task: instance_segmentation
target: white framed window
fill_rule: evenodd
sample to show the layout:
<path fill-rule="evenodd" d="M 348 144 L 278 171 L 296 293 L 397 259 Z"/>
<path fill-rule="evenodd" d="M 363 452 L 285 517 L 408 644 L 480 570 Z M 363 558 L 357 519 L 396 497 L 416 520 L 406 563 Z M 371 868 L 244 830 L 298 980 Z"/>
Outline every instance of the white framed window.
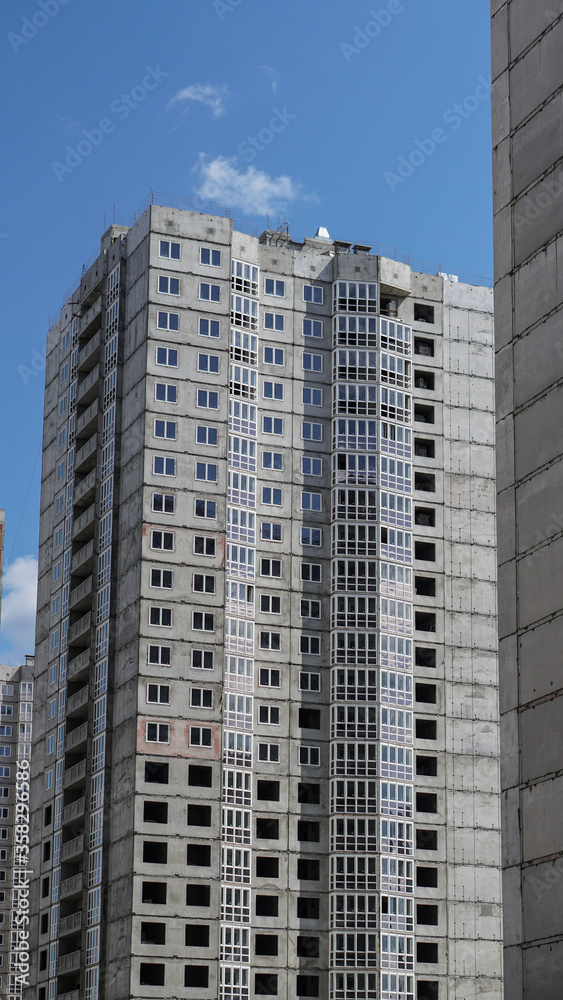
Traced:
<path fill-rule="evenodd" d="M 263 416 L 262 423 L 262 429 L 264 433 L 279 435 L 283 434 L 283 418 L 276 418 L 268 416 Z"/>
<path fill-rule="evenodd" d="M 322 495 L 319 493 L 306 491 L 302 491 L 301 496 L 301 510 L 308 510 L 318 512 L 322 510 Z"/>
<path fill-rule="evenodd" d="M 195 573 L 193 576 L 193 591 L 197 593 L 215 594 L 215 585 L 216 583 L 214 575 Z"/>
<path fill-rule="evenodd" d="M 322 529 L 313 527 L 301 526 L 301 545 L 308 546 L 320 547 L 322 544 Z"/>
<path fill-rule="evenodd" d="M 159 242 L 159 257 L 176 260 L 180 260 L 181 248 L 181 243 L 161 239 Z"/>
<path fill-rule="evenodd" d="M 284 349 L 280 349 L 271 347 L 264 347 L 263 356 L 264 363 L 267 364 L 279 366 L 284 366 Z"/>
<path fill-rule="evenodd" d="M 278 706 L 266 705 L 259 705 L 258 720 L 261 725 L 280 725 L 280 709 Z"/>
<path fill-rule="evenodd" d="M 309 440 L 318 442 L 322 442 L 323 438 L 323 427 L 321 423 L 308 421 L 302 421 L 302 436 L 303 440 Z"/>
<path fill-rule="evenodd" d="M 196 649 L 192 649 L 192 667 L 195 669 L 201 669 L 212 670 L 214 667 L 214 653 L 212 650 Z"/>
<path fill-rule="evenodd" d="M 319 354 L 313 354 L 309 352 L 304 352 L 302 356 L 302 367 L 304 371 L 310 371 L 322 373 L 323 369 L 323 356 Z"/>
<path fill-rule="evenodd" d="M 321 762 L 321 751 L 320 747 L 303 745 L 299 745 L 299 764 L 302 765 L 319 767 Z"/>
<path fill-rule="evenodd" d="M 268 452 L 262 452 L 262 469 L 273 469 L 279 471 L 283 471 L 283 455 L 282 453 L 266 451 Z"/>
<path fill-rule="evenodd" d="M 273 594 L 260 594 L 260 611 L 269 614 L 281 614 L 281 597 Z"/>
<path fill-rule="evenodd" d="M 300 652 L 305 654 L 314 655 L 320 655 L 321 651 L 321 645 L 320 636 L 312 635 L 300 635 Z"/>
<path fill-rule="evenodd" d="M 180 279 L 176 277 L 172 277 L 167 275 L 159 275 L 158 280 L 158 290 L 160 294 L 167 294 L 176 296 L 180 296 Z"/>
<path fill-rule="evenodd" d="M 157 328 L 160 330 L 167 330 L 173 332 L 179 332 L 180 324 L 179 322 L 180 318 L 178 313 L 158 310 L 157 315 Z"/>
<path fill-rule="evenodd" d="M 201 389 L 197 391 L 197 400 L 196 405 L 200 408 L 218 409 L 218 393 L 214 391 L 203 390 Z"/>
<path fill-rule="evenodd" d="M 150 644 L 148 648 L 148 663 L 152 665 L 171 666 L 171 648 L 170 646 Z"/>
<path fill-rule="evenodd" d="M 283 400 L 284 396 L 284 388 L 282 383 L 267 381 L 263 381 L 263 398 L 268 399 Z"/>
<path fill-rule="evenodd" d="M 150 575 L 150 586 L 155 588 L 164 589 L 173 589 L 173 571 L 159 568 L 151 568 Z"/>
<path fill-rule="evenodd" d="M 175 494 L 152 493 L 152 510 L 156 512 L 171 514 L 175 513 Z"/>
<path fill-rule="evenodd" d="M 173 403 L 177 403 L 177 386 L 169 383 L 155 383 L 155 400 L 159 402 Z"/>
<path fill-rule="evenodd" d="M 304 618 L 319 619 L 321 618 L 321 602 L 317 600 L 302 599 L 300 603 L 300 617 Z"/>
<path fill-rule="evenodd" d="M 214 536 L 198 535 L 194 535 L 193 544 L 193 553 L 208 556 L 215 556 L 216 552 L 216 539 Z"/>
<path fill-rule="evenodd" d="M 196 462 L 196 480 L 200 481 L 217 482 L 217 465 L 213 463 Z"/>
<path fill-rule="evenodd" d="M 198 321 L 198 335 L 214 338 L 220 338 L 220 320 L 212 319 L 205 317 L 200 317 Z"/>
<path fill-rule="evenodd" d="M 60 403 L 59 411 L 61 415 L 66 412 L 68 403 L 68 396 L 66 395 L 61 398 Z"/>
<path fill-rule="evenodd" d="M 303 301 L 322 305 L 324 301 L 324 290 L 322 286 L 311 284 L 305 284 L 303 287 Z"/>
<path fill-rule="evenodd" d="M 264 290 L 266 295 L 273 295 L 277 297 L 285 297 L 285 281 L 271 278 L 265 278 Z"/>
<path fill-rule="evenodd" d="M 302 562 L 301 565 L 301 580 L 308 582 L 320 583 L 322 579 L 322 568 L 321 564 Z"/>
<path fill-rule="evenodd" d="M 47 755 L 51 755 L 55 749 L 55 736 L 56 735 L 52 734 L 47 737 Z M 1 751 L 6 748 L 0 747 L 0 756 L 2 755 Z"/>
<path fill-rule="evenodd" d="M 49 701 L 48 712 L 48 718 L 51 719 L 56 716 L 56 706 L 57 702 L 55 698 Z M 0 726 L 0 736 L 6 735 L 11 735 L 12 727 Z M 5 730 L 9 728 L 9 732 L 10 733 L 6 734 Z"/>
<path fill-rule="evenodd" d="M 153 529 L 151 533 L 151 548 L 158 550 L 174 551 L 175 545 L 175 539 L 174 532 L 165 531 L 157 529 Z"/>
<path fill-rule="evenodd" d="M 262 504 L 267 505 L 282 506 L 283 502 L 283 489 L 270 487 L 262 487 Z"/>
<path fill-rule="evenodd" d="M 319 338 L 323 338 L 323 322 L 320 320 L 314 320 L 304 317 L 302 331 L 304 336 Z"/>
<path fill-rule="evenodd" d="M 210 519 L 216 519 L 217 514 L 216 511 L 217 505 L 215 500 L 207 500 L 203 498 L 196 498 L 195 501 L 194 513 L 196 517 L 200 517 Z"/>
<path fill-rule="evenodd" d="M 190 745 L 194 746 L 211 747 L 212 745 L 212 729 L 207 727 L 190 726 Z"/>
<path fill-rule="evenodd" d="M 166 744 L 170 743 L 170 726 L 168 723 L 150 722 L 146 722 L 146 742 Z"/>
<path fill-rule="evenodd" d="M 302 456 L 302 474 L 312 476 L 322 476 L 322 459 L 306 456 Z"/>
<path fill-rule="evenodd" d="M 156 365 L 177 368 L 179 363 L 179 351 L 175 348 L 171 348 L 163 346 L 157 346 L 156 351 Z"/>
<path fill-rule="evenodd" d="M 218 442 L 218 429 L 215 427 L 207 425 L 196 425 L 196 443 L 211 446 L 217 446 Z"/>
<path fill-rule="evenodd" d="M 284 315 L 270 312 L 265 312 L 264 317 L 264 328 L 267 330 L 272 330 L 278 332 L 284 332 Z"/>
<path fill-rule="evenodd" d="M 200 688 L 192 688 L 190 694 L 190 703 L 191 707 L 200 708 L 213 708 L 213 693 L 212 689 Z"/>
<path fill-rule="evenodd" d="M 321 673 L 315 672 L 301 671 L 299 675 L 299 686 L 300 690 L 314 692 L 321 692 Z"/>
<path fill-rule="evenodd" d="M 259 672 L 259 686 L 264 687 L 274 687 L 279 688 L 281 685 L 281 671 L 278 669 L 261 668 Z"/>
<path fill-rule="evenodd" d="M 258 743 L 258 760 L 267 762 L 278 763 L 280 759 L 280 748 L 279 744 L 273 743 Z"/>
<path fill-rule="evenodd" d="M 146 700 L 148 704 L 170 704 L 170 686 L 156 683 L 148 683 L 146 687 Z"/>
<path fill-rule="evenodd" d="M 154 436 L 157 438 L 163 438 L 169 440 L 176 440 L 177 436 L 177 422 L 175 421 L 159 419 L 155 419 L 154 424 Z"/>
<path fill-rule="evenodd" d="M 304 386 L 302 390 L 302 400 L 304 405 L 322 406 L 323 402 L 323 394 L 322 389 L 308 386 Z"/>
<path fill-rule="evenodd" d="M 259 636 L 259 647 L 264 650 L 281 651 L 281 633 L 268 631 L 260 631 Z"/>
<path fill-rule="evenodd" d="M 219 374 L 219 356 L 202 353 L 198 353 L 198 371 L 214 374 Z"/>
<path fill-rule="evenodd" d="M 208 282 L 200 282 L 199 287 L 199 296 L 200 300 L 220 303 L 221 299 L 221 289 L 219 285 L 207 283 Z"/>
<path fill-rule="evenodd" d="M 45 778 L 45 786 L 46 790 L 52 789 L 53 785 L 53 781 L 54 771 L 51 767 L 46 773 Z"/>
<path fill-rule="evenodd" d="M 214 613 L 194 612 L 192 614 L 192 628 L 195 630 L 202 630 L 211 632 L 215 630 L 215 617 Z"/>
<path fill-rule="evenodd" d="M 176 473 L 176 459 L 170 457 L 155 455 L 153 458 L 153 474 L 162 476 L 175 477 Z"/>
<path fill-rule="evenodd" d="M 282 538 L 282 526 L 280 523 L 272 522 L 262 522 L 261 527 L 261 539 L 265 541 L 281 542 Z"/>
<path fill-rule="evenodd" d="M 172 627 L 172 610 L 169 608 L 158 606 L 151 606 L 149 609 L 149 622 L 151 626 L 168 627 Z"/>
<path fill-rule="evenodd" d="M 232 259 L 231 278 L 232 287 L 237 291 L 256 296 L 258 296 L 258 290 L 259 270 L 257 266 L 251 264 L 237 259 Z"/>
<path fill-rule="evenodd" d="M 221 265 L 221 251 L 215 248 L 202 246 L 204 247 L 200 247 L 200 264 L 207 266 L 220 267 Z"/>

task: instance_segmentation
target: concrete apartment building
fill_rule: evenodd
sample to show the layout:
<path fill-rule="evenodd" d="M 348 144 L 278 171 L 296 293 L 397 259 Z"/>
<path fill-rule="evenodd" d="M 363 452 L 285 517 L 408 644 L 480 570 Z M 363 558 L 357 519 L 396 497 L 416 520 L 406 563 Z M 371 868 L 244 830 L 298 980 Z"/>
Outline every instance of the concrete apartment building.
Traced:
<path fill-rule="evenodd" d="M 253 235 L 224 217 L 150 205 L 131 227 L 112 226 L 48 337 L 39 573 L 35 769 L 32 788 L 33 948 L 39 959 L 29 996 L 39 1000 L 296 997 L 338 1000 L 444 1000 L 455 997 L 501 998 L 500 856 L 495 595 L 496 574 L 492 291 L 415 271 L 364 246 L 331 240 L 324 231 L 300 244 L 281 231 Z"/>
<path fill-rule="evenodd" d="M 500 678 L 503 758 L 505 963 L 507 997 L 516 1000 L 559 1000 L 563 973 L 563 799 L 562 754 L 563 678 L 561 652 L 563 642 L 563 463 L 562 459 L 563 341 L 561 329 L 563 276 L 563 138 L 561 127 L 563 92 L 563 3 L 547 1 L 492 0 L 493 122 L 495 208 L 495 308 L 498 438 L 499 587 Z"/>

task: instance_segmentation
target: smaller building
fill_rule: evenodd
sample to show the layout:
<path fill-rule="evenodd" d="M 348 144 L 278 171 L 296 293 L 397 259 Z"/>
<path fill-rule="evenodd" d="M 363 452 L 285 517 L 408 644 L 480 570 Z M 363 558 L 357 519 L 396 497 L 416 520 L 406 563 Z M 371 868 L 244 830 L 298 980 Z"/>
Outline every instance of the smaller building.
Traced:
<path fill-rule="evenodd" d="M 27 655 L 23 666 L 0 665 L 0 996 L 15 1000 L 21 998 L 28 983 L 29 961 L 29 937 L 28 924 L 29 902 L 29 776 L 32 733 L 34 656 Z"/>

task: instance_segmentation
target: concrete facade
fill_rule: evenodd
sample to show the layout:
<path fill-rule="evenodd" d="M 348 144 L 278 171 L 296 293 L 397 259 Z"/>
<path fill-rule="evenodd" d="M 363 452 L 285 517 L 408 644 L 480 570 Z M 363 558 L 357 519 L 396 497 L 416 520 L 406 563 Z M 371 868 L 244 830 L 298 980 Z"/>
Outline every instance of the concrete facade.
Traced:
<path fill-rule="evenodd" d="M 48 335 L 36 681 L 38 771 L 32 792 L 38 970 L 30 995 L 39 1000 L 127 1000 L 156 997 L 238 1000 L 264 995 L 342 1000 L 501 1000 L 500 859 L 495 600 L 496 573 L 492 298 L 490 290 L 418 273 L 356 245 L 317 238 L 296 244 L 285 232 L 248 236 L 227 219 L 152 205 L 129 230 L 114 226 L 102 237 L 101 252 Z"/>
<path fill-rule="evenodd" d="M 563 631 L 563 466 L 560 428 L 563 400 L 563 341 L 561 336 L 563 219 L 563 134 L 561 129 L 563 2 L 494 0 L 492 7 L 493 117 L 495 244 L 495 306 L 498 456 L 500 677 L 503 765 L 503 828 L 506 988 L 508 997 L 553 1000 L 561 995 L 563 952 L 563 842 L 561 837 L 562 763 L 563 662 L 561 654 Z"/>

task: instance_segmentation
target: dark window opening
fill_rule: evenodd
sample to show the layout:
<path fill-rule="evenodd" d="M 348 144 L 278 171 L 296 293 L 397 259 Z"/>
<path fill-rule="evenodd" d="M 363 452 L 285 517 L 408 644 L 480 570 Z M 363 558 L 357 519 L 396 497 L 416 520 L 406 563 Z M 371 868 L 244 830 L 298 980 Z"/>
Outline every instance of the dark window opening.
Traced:
<path fill-rule="evenodd" d="M 165 964 L 140 963 L 140 977 L 139 981 L 140 985 L 151 986 L 163 986 L 165 982 Z"/>
<path fill-rule="evenodd" d="M 209 984 L 209 967 L 205 966 L 185 965 L 184 970 L 184 986 L 191 988 L 208 988 Z"/>
<path fill-rule="evenodd" d="M 414 420 L 417 422 L 434 424 L 435 420 L 435 414 L 434 407 L 425 404 L 415 403 L 414 408 Z"/>
<path fill-rule="evenodd" d="M 47 967 L 47 958 L 48 952 L 45 950 L 40 952 L 39 957 L 39 971 L 44 971 Z"/>
<path fill-rule="evenodd" d="M 431 357 L 434 357 L 434 341 L 426 338 L 415 337 L 414 342 L 414 351 L 416 355 Z"/>
<path fill-rule="evenodd" d="M 422 867 L 416 867 L 416 884 L 418 887 L 433 888 L 438 888 L 438 868 Z"/>
<path fill-rule="evenodd" d="M 203 907 L 208 907 L 210 904 L 210 886 L 198 884 L 188 884 L 186 888 L 186 906 Z"/>
<path fill-rule="evenodd" d="M 429 719 L 417 718 L 415 722 L 416 739 L 433 740 L 437 740 L 437 721 L 434 719 Z"/>
<path fill-rule="evenodd" d="M 422 942 L 417 942 L 417 963 L 436 964 L 438 963 L 438 943 Z"/>
<path fill-rule="evenodd" d="M 187 924 L 185 927 L 185 945 L 193 947 L 209 947 L 210 929 L 208 925 Z"/>
<path fill-rule="evenodd" d="M 167 843 L 157 842 L 143 842 L 143 862 L 150 864 L 167 864 Z"/>
<path fill-rule="evenodd" d="M 417 850 L 434 851 L 438 851 L 438 834 L 436 830 L 420 829 L 416 829 L 416 846 Z"/>
<path fill-rule="evenodd" d="M 270 973 L 255 973 L 255 995 L 260 996 L 264 995 L 277 996 L 278 992 L 278 979 L 277 975 Z"/>
<path fill-rule="evenodd" d="M 257 839 L 268 839 L 275 840 L 279 839 L 279 820 L 266 817 L 259 817 L 256 821 L 256 835 Z"/>
<path fill-rule="evenodd" d="M 319 976 L 303 975 L 297 975 L 297 981 L 296 988 L 297 996 L 302 997 L 319 997 Z"/>
<path fill-rule="evenodd" d="M 436 579 L 418 576 L 415 576 L 415 594 L 418 596 L 423 596 L 432 597 L 436 595 Z"/>
<path fill-rule="evenodd" d="M 423 303 L 414 302 L 414 322 L 434 323 L 434 307 Z"/>
<path fill-rule="evenodd" d="M 297 957 L 303 957 L 314 958 L 319 957 L 320 951 L 320 940 L 318 937 L 302 936 L 298 936 L 297 941 Z"/>
<path fill-rule="evenodd" d="M 435 543 L 423 541 L 415 541 L 415 559 L 425 561 L 436 561 L 436 548 Z"/>
<path fill-rule="evenodd" d="M 430 492 L 434 493 L 436 491 L 435 482 L 435 476 L 427 473 L 415 472 L 415 490 L 421 492 Z"/>
<path fill-rule="evenodd" d="M 43 843 L 43 861 L 46 862 L 50 860 L 51 852 L 51 841 L 49 840 Z"/>
<path fill-rule="evenodd" d="M 164 905 L 167 901 L 167 887 L 166 883 L 152 882 L 142 882 L 142 902 L 147 904 L 158 905 Z"/>
<path fill-rule="evenodd" d="M 166 926 L 164 923 L 142 922 L 141 925 L 141 944 L 158 945 L 164 945 L 166 940 Z"/>
<path fill-rule="evenodd" d="M 297 902 L 297 916 L 301 919 L 319 919 L 320 909 L 320 899 L 317 897 L 298 897 Z"/>
<path fill-rule="evenodd" d="M 257 785 L 257 799 L 267 801 L 279 801 L 280 797 L 280 784 L 278 781 L 258 780 Z"/>
<path fill-rule="evenodd" d="M 435 527 L 435 509 L 431 508 L 415 507 L 415 524 L 423 526 Z"/>
<path fill-rule="evenodd" d="M 320 804 L 320 783 L 298 783 L 298 803 L 315 804 Z"/>
<path fill-rule="evenodd" d="M 415 697 L 417 702 L 429 704 L 436 704 L 437 698 L 437 690 L 436 685 L 432 684 L 418 683 L 415 686 Z"/>
<path fill-rule="evenodd" d="M 187 808 L 187 823 L 192 826 L 209 827 L 211 826 L 212 814 L 211 806 L 193 804 L 189 804 Z"/>
<path fill-rule="evenodd" d="M 414 384 L 416 388 L 432 391 L 435 387 L 435 376 L 434 372 L 429 371 L 415 370 L 414 375 Z"/>
<path fill-rule="evenodd" d="M 40 934 L 46 934 L 49 929 L 49 914 L 46 913 L 41 915 L 40 930 Z"/>
<path fill-rule="evenodd" d="M 301 708 L 299 711 L 299 719 L 298 721 L 299 727 L 304 728 L 315 729 L 317 730 L 321 728 L 321 714 L 320 710 L 305 708 Z"/>
<path fill-rule="evenodd" d="M 278 956 L 278 935 L 255 934 L 255 955 Z"/>
<path fill-rule="evenodd" d="M 257 877 L 268 878 L 279 878 L 279 857 L 257 856 L 255 869 Z"/>
<path fill-rule="evenodd" d="M 299 841 L 306 842 L 320 842 L 320 822 L 315 822 L 302 820 L 297 823 L 297 837 Z"/>
<path fill-rule="evenodd" d="M 203 787 L 212 787 L 212 781 L 213 775 L 212 768 L 207 766 L 193 765 L 189 765 L 188 772 L 188 784 L 192 786 Z"/>
<path fill-rule="evenodd" d="M 164 802 L 145 801 L 143 816 L 144 822 L 151 823 L 157 823 L 166 824 L 168 821 L 168 804 Z"/>
<path fill-rule="evenodd" d="M 318 859 L 299 858 L 298 860 L 297 875 L 298 879 L 303 880 L 320 881 L 320 863 Z"/>
<path fill-rule="evenodd" d="M 428 612 L 417 612 L 415 614 L 415 630 L 418 631 L 434 633 L 436 632 L 436 615 Z"/>
<path fill-rule="evenodd" d="M 255 911 L 257 916 L 263 916 L 276 917 L 279 913 L 279 896 L 263 895 L 256 895 L 255 902 Z"/>
<path fill-rule="evenodd" d="M 438 905 L 417 904 L 416 911 L 416 918 L 417 924 L 437 926 L 438 924 Z"/>
<path fill-rule="evenodd" d="M 414 438 L 414 453 L 416 457 L 435 458 L 435 441 L 431 439 Z"/>
<path fill-rule="evenodd" d="M 428 668 L 436 668 L 436 648 L 426 648 L 415 646 L 415 665 Z"/>
<path fill-rule="evenodd" d="M 439 1000 L 439 985 L 437 981 L 426 981 L 418 980 L 417 985 L 417 1000 Z"/>
<path fill-rule="evenodd" d="M 152 761 L 147 761 L 145 764 L 145 782 L 150 783 L 155 783 L 168 784 L 169 780 L 169 765 L 170 764 Z"/>
<path fill-rule="evenodd" d="M 426 776 L 437 776 L 437 758 L 428 756 L 416 755 L 416 774 Z"/>
<path fill-rule="evenodd" d="M 50 825 L 52 821 L 52 806 L 50 805 L 45 807 L 44 814 L 44 826 Z"/>
<path fill-rule="evenodd" d="M 426 813 L 437 813 L 437 794 L 417 792 L 416 795 L 416 811 Z"/>
<path fill-rule="evenodd" d="M 187 844 L 187 865 L 193 866 L 210 867 L 211 863 L 211 846 L 204 844 Z"/>

